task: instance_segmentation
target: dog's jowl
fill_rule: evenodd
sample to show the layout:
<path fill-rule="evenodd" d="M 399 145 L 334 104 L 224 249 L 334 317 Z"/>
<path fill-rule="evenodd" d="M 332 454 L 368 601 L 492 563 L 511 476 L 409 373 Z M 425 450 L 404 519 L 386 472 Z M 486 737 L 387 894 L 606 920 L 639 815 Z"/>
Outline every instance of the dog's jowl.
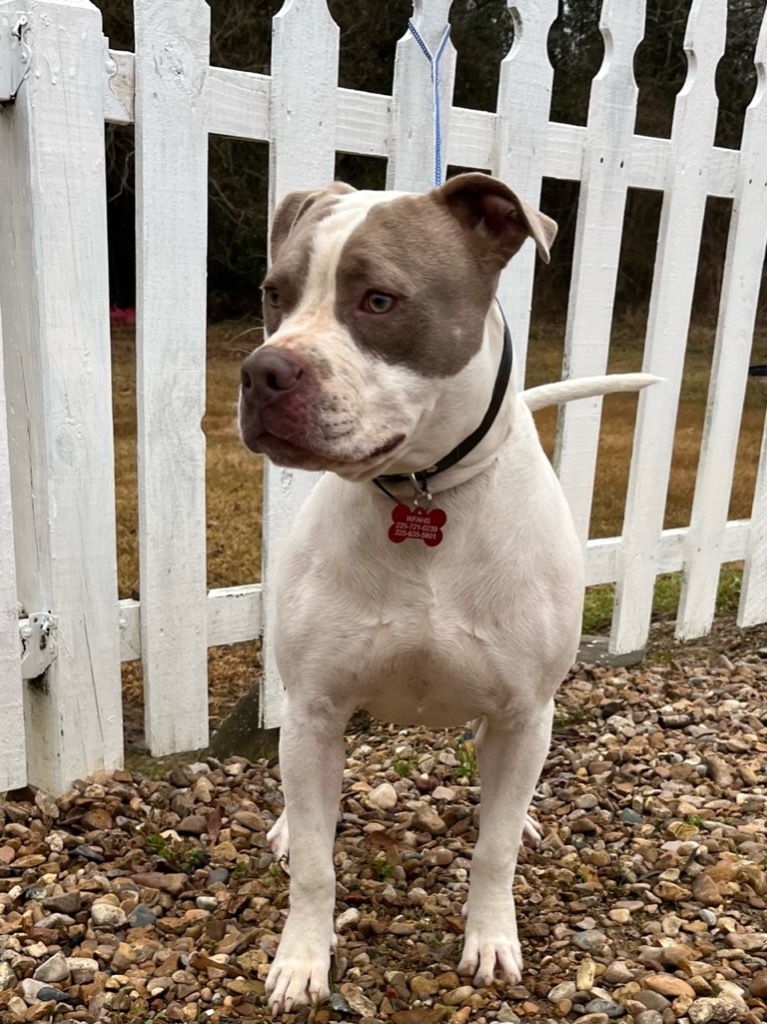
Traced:
<path fill-rule="evenodd" d="M 271 266 L 263 286 L 266 342 L 243 363 L 239 416 L 244 444 L 281 465 L 325 471 L 297 517 L 276 572 L 273 644 L 285 690 L 279 755 L 287 809 L 269 835 L 276 853 L 291 858 L 290 911 L 266 985 L 273 1013 L 327 996 L 335 893 L 332 853 L 342 778 L 345 724 L 356 708 L 400 725 L 455 726 L 473 720 L 482 790 L 481 829 L 472 860 L 461 971 L 481 986 L 497 979 L 517 984 L 523 971 L 511 889 L 520 839 L 531 827 L 525 815 L 549 745 L 554 693 L 575 657 L 580 631 L 583 582 L 582 553 L 562 491 L 537 437 L 529 406 L 646 385 L 652 377 L 600 378 L 537 389 L 530 402 L 516 390 L 508 333 L 494 296 L 500 272 L 529 236 L 545 261 L 557 228 L 551 219 L 525 205 L 506 185 L 485 175 L 467 173 L 424 195 L 355 191 L 344 185 L 288 195 L 277 210 L 271 238 Z"/>

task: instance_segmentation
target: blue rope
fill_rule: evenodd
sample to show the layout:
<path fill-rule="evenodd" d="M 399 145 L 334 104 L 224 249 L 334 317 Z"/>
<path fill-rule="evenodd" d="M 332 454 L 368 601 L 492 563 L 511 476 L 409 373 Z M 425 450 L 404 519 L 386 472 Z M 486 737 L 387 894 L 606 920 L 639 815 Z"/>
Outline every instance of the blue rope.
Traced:
<path fill-rule="evenodd" d="M 439 187 L 442 183 L 442 156 L 441 121 L 439 87 L 439 63 L 451 32 L 451 26 L 447 25 L 435 56 L 431 53 L 425 42 L 418 32 L 412 20 L 408 19 L 408 27 L 430 65 L 433 90 L 434 146 L 434 184 Z"/>

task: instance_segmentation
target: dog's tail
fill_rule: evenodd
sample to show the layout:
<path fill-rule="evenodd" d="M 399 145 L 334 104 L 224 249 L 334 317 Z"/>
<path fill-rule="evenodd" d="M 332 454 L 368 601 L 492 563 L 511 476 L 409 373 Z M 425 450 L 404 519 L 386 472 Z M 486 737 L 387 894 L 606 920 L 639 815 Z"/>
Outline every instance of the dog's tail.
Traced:
<path fill-rule="evenodd" d="M 534 412 L 551 405 L 560 405 L 573 400 L 595 397 L 622 392 L 635 392 L 663 380 L 655 375 L 644 373 L 625 373 L 572 379 L 548 384 L 525 390 L 520 395 L 530 409 Z"/>

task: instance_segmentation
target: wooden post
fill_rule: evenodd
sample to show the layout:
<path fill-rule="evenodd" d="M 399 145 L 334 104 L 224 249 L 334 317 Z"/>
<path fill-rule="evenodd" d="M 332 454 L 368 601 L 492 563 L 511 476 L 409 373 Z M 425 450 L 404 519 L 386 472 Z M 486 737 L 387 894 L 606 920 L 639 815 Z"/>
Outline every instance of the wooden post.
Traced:
<path fill-rule="evenodd" d="M 277 204 L 288 191 L 305 188 L 320 188 L 334 180 L 339 31 L 328 10 L 325 0 L 288 0 L 273 20 L 269 200 L 270 223 Z M 317 480 L 317 474 L 276 467 L 265 459 L 264 472 L 263 546 L 262 569 L 264 605 L 263 670 L 260 705 L 263 725 L 270 729 L 279 725 L 282 690 L 271 641 L 270 622 L 273 594 L 270 588 L 271 579 L 291 522 Z"/>
<path fill-rule="evenodd" d="M 207 84 L 210 12 L 205 0 L 176 0 L 172 3 L 135 0 L 136 79 L 137 293 L 137 385 L 141 637 L 145 698 L 145 733 L 150 752 L 158 755 L 202 747 L 208 743 L 206 524 L 205 515 L 205 439 L 201 426 L 205 402 L 208 148 Z"/>
<path fill-rule="evenodd" d="M 117 597 L 113 439 L 111 395 L 104 131 L 102 101 L 105 56 L 99 11 L 87 0 L 30 0 L 26 7 L 29 69 L 13 104 L 0 111 L 0 239 L 13 239 L 13 259 L 3 256 L 0 275 L 0 302 L 4 318 L 6 379 L 18 594 L 26 614 L 51 613 L 56 623 L 57 656 L 42 677 L 25 685 L 25 715 L 29 782 L 61 793 L 76 777 L 119 766 L 122 759 L 122 715 Z M 18 12 L 18 3 L 1 3 L 0 13 Z"/>
<path fill-rule="evenodd" d="M 602 374 L 606 370 L 609 347 L 638 90 L 634 79 L 633 60 L 644 33 L 645 3 L 641 0 L 627 5 L 623 0 L 604 0 L 599 26 L 606 41 L 603 65 L 592 82 L 576 232 L 572 279 L 566 329 L 563 377 L 576 377 Z M 573 401 L 560 409 L 554 462 L 584 547 L 588 539 L 601 418 L 602 398 Z"/>
<path fill-rule="evenodd" d="M 718 107 L 715 86 L 716 67 L 724 50 L 727 7 L 726 0 L 693 0 L 684 44 L 689 63 L 686 83 L 676 99 L 667 180 L 661 216 L 658 250 L 652 289 L 643 369 L 664 379 L 662 383 L 647 389 L 640 395 L 621 549 L 610 648 L 616 654 L 640 650 L 646 642 L 650 623 L 677 414 L 702 227 L 708 190 L 707 165 L 714 138 Z"/>
<path fill-rule="evenodd" d="M 20 656 L 19 619 L 17 604 L 9 455 L 3 363 L 3 341 L 2 318 L 0 314 L 0 708 L 0 793 L 26 784 L 26 760 Z"/>
<path fill-rule="evenodd" d="M 513 17 L 515 33 L 512 48 L 501 64 L 497 109 L 496 136 L 496 174 L 533 207 L 538 207 L 540 203 L 552 90 L 553 70 L 547 54 L 548 33 L 557 15 L 557 0 L 510 0 L 509 6 Z M 536 256 L 535 246 L 529 241 L 502 272 L 498 295 L 509 325 L 513 342 L 517 386 L 524 387 Z"/>
<path fill-rule="evenodd" d="M 767 224 L 767 181 L 763 172 L 767 142 L 767 104 L 763 87 L 758 89 L 746 113 L 741 147 L 736 196 L 733 207 L 703 440 L 698 470 L 690 531 L 687 539 L 685 577 L 677 620 L 677 635 L 684 639 L 708 634 L 714 616 L 724 538 L 760 288 L 762 282 Z M 762 623 L 767 617 L 767 554 L 764 543 L 763 468 L 753 507 L 738 621 L 741 626 Z M 767 58 L 767 13 L 756 46 L 754 59 L 760 83 L 764 81 Z"/>

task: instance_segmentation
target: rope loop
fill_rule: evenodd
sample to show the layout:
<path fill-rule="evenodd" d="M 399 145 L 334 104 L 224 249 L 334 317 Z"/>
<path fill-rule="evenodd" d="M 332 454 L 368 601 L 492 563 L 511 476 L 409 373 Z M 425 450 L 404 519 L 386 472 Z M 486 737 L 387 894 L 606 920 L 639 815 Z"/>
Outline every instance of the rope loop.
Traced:
<path fill-rule="evenodd" d="M 435 54 L 433 55 L 413 23 L 412 19 L 408 19 L 408 28 L 428 61 L 430 65 L 433 96 L 434 150 L 434 183 L 438 188 L 442 183 L 442 157 L 441 118 L 439 88 L 440 83 L 439 74 L 439 63 L 451 33 L 451 25 L 447 25 Z"/>

